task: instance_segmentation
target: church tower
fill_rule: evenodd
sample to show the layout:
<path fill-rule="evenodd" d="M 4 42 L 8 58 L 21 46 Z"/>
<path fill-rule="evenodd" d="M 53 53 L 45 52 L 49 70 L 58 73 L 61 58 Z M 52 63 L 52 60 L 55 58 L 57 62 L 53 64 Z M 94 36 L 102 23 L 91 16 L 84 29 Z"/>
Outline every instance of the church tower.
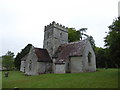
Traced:
<path fill-rule="evenodd" d="M 44 41 L 43 48 L 48 50 L 49 55 L 52 57 L 57 49 L 61 44 L 68 43 L 68 27 L 62 26 L 63 25 L 56 23 L 54 20 L 51 24 L 50 22 L 50 25 L 45 26 L 44 35 Z"/>

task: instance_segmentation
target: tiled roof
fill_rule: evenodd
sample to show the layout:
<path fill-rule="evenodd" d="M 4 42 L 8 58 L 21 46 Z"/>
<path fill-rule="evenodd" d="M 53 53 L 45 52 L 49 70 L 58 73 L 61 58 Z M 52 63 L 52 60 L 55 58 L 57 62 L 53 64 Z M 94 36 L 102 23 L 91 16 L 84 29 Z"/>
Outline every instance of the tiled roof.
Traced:
<path fill-rule="evenodd" d="M 36 48 L 35 47 L 35 51 L 37 58 L 38 56 L 38 61 L 41 62 L 52 62 L 52 61 L 49 55 L 47 50 L 46 49 Z"/>
<path fill-rule="evenodd" d="M 58 59 L 56 61 L 56 63 L 60 63 L 63 62 L 63 63 L 67 60 L 68 60 L 70 56 L 82 56 L 83 55 L 83 51 L 86 45 L 87 41 L 88 40 L 84 40 L 80 41 L 74 42 L 68 44 L 64 44 L 60 45 L 53 57 L 54 58 Z"/>

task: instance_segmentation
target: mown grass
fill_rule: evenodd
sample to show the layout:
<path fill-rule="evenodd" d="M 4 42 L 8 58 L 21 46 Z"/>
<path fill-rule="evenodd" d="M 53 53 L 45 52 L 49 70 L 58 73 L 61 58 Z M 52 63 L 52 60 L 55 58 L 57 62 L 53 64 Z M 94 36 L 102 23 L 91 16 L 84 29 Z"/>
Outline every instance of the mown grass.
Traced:
<path fill-rule="evenodd" d="M 0 90 L 1 90 L 2 86 L 2 71 L 0 71 Z"/>
<path fill-rule="evenodd" d="M 21 72 L 17 71 L 10 71 L 9 76 L 10 77 L 4 77 L 4 73 L 3 71 L 2 80 L 2 87 L 5 88 L 11 88 L 15 87 L 24 88 L 118 88 L 118 69 L 98 69 L 98 71 L 94 72 L 75 73 L 71 74 L 44 74 L 36 76 L 23 76 L 25 75 Z"/>

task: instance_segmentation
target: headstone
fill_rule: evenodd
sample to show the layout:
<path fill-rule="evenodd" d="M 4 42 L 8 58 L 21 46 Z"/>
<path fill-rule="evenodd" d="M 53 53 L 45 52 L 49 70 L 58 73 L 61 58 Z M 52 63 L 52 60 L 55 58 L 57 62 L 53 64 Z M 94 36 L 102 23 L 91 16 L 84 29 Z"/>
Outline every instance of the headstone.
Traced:
<path fill-rule="evenodd" d="M 5 72 L 5 77 L 8 77 L 9 72 Z"/>

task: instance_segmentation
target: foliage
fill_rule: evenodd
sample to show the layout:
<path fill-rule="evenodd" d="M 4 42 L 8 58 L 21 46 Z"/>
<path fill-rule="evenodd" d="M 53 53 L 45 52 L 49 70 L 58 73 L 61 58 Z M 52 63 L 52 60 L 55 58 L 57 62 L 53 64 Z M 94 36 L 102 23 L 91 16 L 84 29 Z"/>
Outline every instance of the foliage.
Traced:
<path fill-rule="evenodd" d="M 83 36 L 89 36 L 83 32 L 86 32 L 87 28 L 82 28 L 78 30 L 77 30 L 74 28 L 69 28 L 68 31 L 68 41 L 71 42 L 78 41 L 83 39 Z"/>
<path fill-rule="evenodd" d="M 10 51 L 9 51 L 5 54 L 7 55 L 2 56 L 2 67 L 6 68 L 8 70 L 12 70 L 14 67 L 14 60 L 13 56 L 14 58 L 14 53 Z"/>
<path fill-rule="evenodd" d="M 101 48 L 102 47 L 98 48 L 100 47 L 95 47 L 96 60 L 96 64 L 97 68 L 107 68 L 111 66 L 108 66 L 108 56 L 107 58 L 105 49 Z"/>
<path fill-rule="evenodd" d="M 8 56 L 14 57 L 14 53 L 10 51 L 9 51 L 5 54 Z"/>
<path fill-rule="evenodd" d="M 32 46 L 32 44 L 28 44 L 24 49 L 21 49 L 23 50 L 19 53 L 17 55 L 14 62 L 15 66 L 17 70 L 20 70 L 21 59 L 26 55 L 29 53 L 30 49 Z"/>
<path fill-rule="evenodd" d="M 80 35 L 79 31 L 76 31 L 75 28 L 69 28 L 68 31 L 68 41 L 71 42 L 77 41 L 80 40 Z"/>
<path fill-rule="evenodd" d="M 109 29 L 108 35 L 106 36 L 104 42 L 105 40 L 105 44 L 106 48 L 108 48 L 109 55 L 111 60 L 112 60 L 116 67 L 120 67 L 120 17 L 119 17 L 113 21 L 112 25 L 111 25 L 108 27 Z"/>
<path fill-rule="evenodd" d="M 87 28 L 82 28 L 78 30 L 77 30 L 74 28 L 69 28 L 68 31 L 68 41 L 71 42 L 82 40 L 83 40 L 83 36 L 85 36 L 90 42 L 94 51 L 95 48 L 95 42 L 92 36 L 90 35 L 85 34 L 84 32 L 86 32 Z"/>
<path fill-rule="evenodd" d="M 22 88 L 118 88 L 118 69 L 99 69 L 95 72 L 87 72 L 79 73 L 63 74 L 44 74 L 36 76 L 25 76 L 22 72 L 14 71 L 9 72 L 9 77 L 7 78 L 4 77 L 4 73 L 6 72 L 1 73 L 3 74 L 2 77 L 2 82 L 3 88 L 11 88 L 15 87 Z"/>
<path fill-rule="evenodd" d="M 82 28 L 78 30 L 80 34 L 80 40 L 84 39 L 83 38 L 83 36 L 89 36 L 83 32 L 86 32 L 87 28 Z"/>
<path fill-rule="evenodd" d="M 107 48 L 102 48 L 96 47 L 95 49 L 96 57 L 96 61 L 97 67 L 102 68 L 115 68 L 120 67 L 120 17 L 119 17 L 113 21 L 112 25 L 109 26 L 108 29 L 109 27 L 109 31 L 107 35 L 107 37 L 106 35 L 104 42 L 105 40 L 105 47 Z"/>

